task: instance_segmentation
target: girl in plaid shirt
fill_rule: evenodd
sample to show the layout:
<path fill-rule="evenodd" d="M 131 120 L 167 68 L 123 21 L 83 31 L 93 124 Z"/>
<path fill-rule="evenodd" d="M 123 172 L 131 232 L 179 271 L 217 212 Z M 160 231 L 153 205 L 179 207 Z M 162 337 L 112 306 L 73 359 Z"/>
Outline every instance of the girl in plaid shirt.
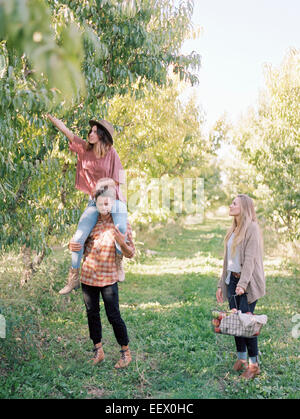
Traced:
<path fill-rule="evenodd" d="M 83 295 L 87 313 L 90 337 L 94 344 L 95 355 L 92 362 L 96 364 L 104 360 L 105 357 L 102 345 L 102 329 L 100 317 L 100 312 L 99 301 L 101 292 L 107 317 L 112 326 L 117 341 L 121 347 L 121 357 L 114 368 L 122 368 L 127 366 L 132 360 L 128 344 L 129 342 L 126 325 L 121 317 L 119 308 L 118 285 L 119 280 L 115 257 L 115 240 L 120 245 L 122 252 L 125 257 L 132 258 L 135 252 L 135 248 L 133 243 L 131 226 L 128 222 L 126 235 L 121 233 L 118 228 L 113 222 L 110 210 L 114 200 L 114 192 L 106 187 L 96 192 L 95 196 L 97 208 L 99 212 L 98 220 L 85 244 L 85 250 L 81 273 L 81 280 Z M 75 242 L 70 242 L 70 250 L 74 251 L 78 251 L 79 244 Z"/>

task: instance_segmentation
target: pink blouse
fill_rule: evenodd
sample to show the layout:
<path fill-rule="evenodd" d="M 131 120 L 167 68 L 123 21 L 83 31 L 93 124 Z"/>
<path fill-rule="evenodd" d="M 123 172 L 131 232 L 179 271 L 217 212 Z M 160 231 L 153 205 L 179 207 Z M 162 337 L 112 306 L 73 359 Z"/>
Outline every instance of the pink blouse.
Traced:
<path fill-rule="evenodd" d="M 102 178 L 111 178 L 119 184 L 124 182 L 122 175 L 123 168 L 119 157 L 114 147 L 112 146 L 104 157 L 100 158 L 97 158 L 92 150 L 86 151 L 86 141 L 75 135 L 73 141 L 69 143 L 69 149 L 77 154 L 77 163 L 75 187 L 80 190 L 90 195 L 92 195 L 97 182 Z M 118 185 L 117 184 L 116 193 L 116 198 L 124 202 L 126 201 Z"/>

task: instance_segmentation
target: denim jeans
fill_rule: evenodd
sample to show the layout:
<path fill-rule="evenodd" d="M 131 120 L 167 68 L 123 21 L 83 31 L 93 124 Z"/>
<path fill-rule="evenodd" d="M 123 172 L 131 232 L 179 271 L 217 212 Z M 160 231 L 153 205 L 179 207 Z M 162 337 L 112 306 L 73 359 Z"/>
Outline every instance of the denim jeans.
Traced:
<path fill-rule="evenodd" d="M 252 302 L 254 303 L 248 304 L 246 293 L 239 296 L 233 297 L 235 294 L 235 290 L 239 279 L 235 278 L 231 273 L 230 282 L 227 289 L 229 304 L 230 309 L 235 308 L 242 311 L 242 313 L 250 312 L 253 313 L 256 305 L 257 301 Z M 248 350 L 249 357 L 258 357 L 258 342 L 257 337 L 248 338 L 240 337 L 235 337 L 235 341 L 237 350 L 237 352 L 245 352 Z"/>
<path fill-rule="evenodd" d="M 83 246 L 79 252 L 72 252 L 72 268 L 79 268 L 83 254 L 84 250 L 84 244 L 97 222 L 99 213 L 96 207 L 96 204 L 94 200 L 90 200 L 87 207 L 81 216 L 78 225 L 77 230 L 72 239 L 74 241 L 81 244 Z M 116 200 L 112 207 L 111 214 L 113 219 L 114 225 L 118 225 L 119 230 L 123 234 L 125 234 L 127 229 L 127 210 L 126 205 L 123 201 Z M 121 253 L 120 247 L 116 242 L 116 248 L 118 253 Z"/>
<path fill-rule="evenodd" d="M 117 283 L 103 287 L 90 286 L 82 283 L 82 289 L 84 301 L 86 307 L 88 322 L 90 337 L 94 344 L 100 343 L 102 339 L 102 328 L 100 316 L 100 293 L 101 293 L 107 317 L 113 329 L 117 342 L 122 346 L 126 346 L 129 342 L 126 325 L 121 317 L 119 309 L 118 282 Z"/>

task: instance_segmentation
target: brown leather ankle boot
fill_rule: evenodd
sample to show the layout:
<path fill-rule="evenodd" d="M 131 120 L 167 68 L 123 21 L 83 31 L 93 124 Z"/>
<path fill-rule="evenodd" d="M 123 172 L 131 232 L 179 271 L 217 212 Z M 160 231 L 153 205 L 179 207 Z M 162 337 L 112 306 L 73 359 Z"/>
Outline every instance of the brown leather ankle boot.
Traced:
<path fill-rule="evenodd" d="M 93 360 L 92 358 L 93 365 L 97 365 L 95 364 L 102 362 L 105 358 L 105 357 L 103 349 L 101 342 L 100 344 L 95 345 L 94 350 L 95 354 Z"/>
<path fill-rule="evenodd" d="M 115 368 L 119 369 L 120 368 L 124 368 L 128 366 L 132 360 L 131 354 L 129 348 L 128 349 L 124 349 L 119 352 L 121 352 L 121 356 L 120 360 L 116 363 Z"/>
<path fill-rule="evenodd" d="M 248 362 L 245 360 L 238 359 L 235 363 L 233 367 L 234 370 L 237 371 L 246 370 L 248 366 Z"/>
<path fill-rule="evenodd" d="M 241 376 L 243 378 L 248 379 L 252 379 L 256 377 L 256 376 L 260 374 L 260 369 L 258 363 L 254 364 L 249 364 L 247 369 L 246 370 Z"/>

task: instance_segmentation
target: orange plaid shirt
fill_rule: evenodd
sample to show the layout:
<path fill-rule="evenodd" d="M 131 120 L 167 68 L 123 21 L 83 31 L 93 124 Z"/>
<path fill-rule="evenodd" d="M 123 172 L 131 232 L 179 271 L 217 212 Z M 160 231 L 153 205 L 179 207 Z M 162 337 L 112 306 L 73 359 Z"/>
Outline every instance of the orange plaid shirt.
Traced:
<path fill-rule="evenodd" d="M 116 255 L 115 240 L 113 235 L 114 227 L 112 217 L 107 221 L 102 221 L 100 214 L 97 222 L 85 244 L 84 258 L 81 270 L 81 282 L 87 285 L 101 287 L 114 284 L 114 283 L 118 282 L 118 277 L 115 256 Z M 131 247 L 133 257 L 135 250 L 132 238 L 132 230 L 128 221 L 127 223 L 127 240 L 126 238 L 127 245 Z"/>

